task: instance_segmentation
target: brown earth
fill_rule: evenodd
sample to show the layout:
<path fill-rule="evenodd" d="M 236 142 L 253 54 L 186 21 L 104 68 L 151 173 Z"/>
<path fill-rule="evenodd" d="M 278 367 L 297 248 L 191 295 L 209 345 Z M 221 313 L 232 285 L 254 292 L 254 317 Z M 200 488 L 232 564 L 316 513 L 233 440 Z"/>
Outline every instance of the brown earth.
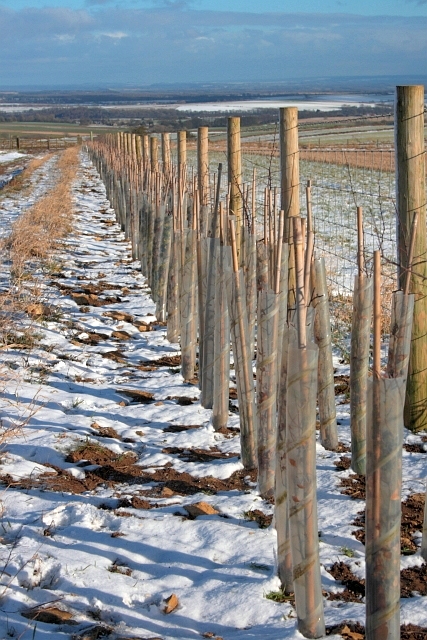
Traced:
<path fill-rule="evenodd" d="M 95 430 L 99 436 L 103 437 L 116 439 L 121 440 L 123 440 L 122 439 L 115 429 L 112 427 L 103 427 L 98 424 L 99 423 L 94 422 L 91 424 L 91 428 Z"/>
<path fill-rule="evenodd" d="M 202 425 L 175 425 L 173 424 L 163 429 L 163 432 L 176 433 L 178 433 L 186 431 L 193 429 L 197 429 L 202 427 Z"/>
<path fill-rule="evenodd" d="M 245 512 L 244 517 L 246 521 L 252 521 L 256 522 L 261 529 L 268 528 L 271 524 L 273 517 L 272 515 L 268 515 L 258 509 L 254 509 Z"/>
<path fill-rule="evenodd" d="M 408 598 L 414 595 L 414 592 L 423 596 L 427 596 L 427 564 L 424 563 L 422 566 L 417 566 L 408 568 L 401 571 L 401 598 Z"/>
<path fill-rule="evenodd" d="M 365 595 L 365 580 L 361 580 L 354 575 L 347 564 L 341 561 L 342 562 L 336 562 L 332 567 L 326 570 L 334 577 L 336 581 L 341 582 L 345 587 L 345 591 L 338 593 L 330 593 L 327 598 L 330 600 L 340 600 L 348 602 L 360 602 Z"/>
<path fill-rule="evenodd" d="M 346 376 L 343 375 L 339 376 L 335 376 L 334 379 L 335 395 L 339 395 L 349 393 L 350 391 L 350 383 L 349 376 Z"/>
<path fill-rule="evenodd" d="M 427 453 L 427 451 L 424 443 L 413 443 L 409 444 L 404 444 L 403 447 L 407 452 L 414 453 L 419 453 L 423 454 Z"/>
<path fill-rule="evenodd" d="M 423 527 L 424 506 L 425 498 L 424 494 L 413 494 L 406 499 L 402 504 L 401 537 L 401 553 L 404 555 L 411 555 L 415 553 L 418 548 L 413 539 L 413 534 L 418 531 L 422 531 Z M 352 524 L 360 528 L 352 533 L 362 544 L 365 544 L 365 511 L 360 511 Z"/>
<path fill-rule="evenodd" d="M 328 571 L 336 580 L 345 586 L 345 591 L 338 593 L 331 593 L 327 596 L 329 600 L 338 600 L 348 602 L 361 602 L 365 595 L 365 580 L 355 576 L 348 565 L 342 561 L 335 563 Z M 427 563 L 422 565 L 408 568 L 401 571 L 401 582 L 400 586 L 401 592 L 401 598 L 407 598 L 411 597 L 416 593 L 423 596 L 427 595 Z"/>
<path fill-rule="evenodd" d="M 365 629 L 360 623 L 356 623 L 347 621 L 327 628 L 326 633 L 327 636 L 337 634 L 339 634 L 347 640 L 365 640 Z M 401 626 L 401 634 L 400 636 L 401 640 L 427 640 L 427 628 L 423 628 L 416 625 L 409 624 Z"/>
<path fill-rule="evenodd" d="M 200 492 L 214 494 L 220 491 L 248 491 L 247 477 L 251 483 L 256 481 L 256 471 L 239 470 L 233 473 L 228 479 L 222 480 L 209 476 L 201 478 L 196 478 L 185 472 L 181 473 L 167 465 L 157 469 L 142 467 L 136 464 L 136 456 L 131 452 L 119 455 L 100 445 L 87 443 L 67 455 L 67 462 L 78 463 L 80 468 L 91 465 L 99 465 L 97 469 L 86 471 L 86 477 L 82 480 L 75 478 L 68 471 L 54 465 L 46 464 L 49 469 L 46 473 L 34 478 L 15 480 L 9 475 L 0 476 L 0 481 L 12 488 L 30 489 L 35 488 L 60 492 L 79 494 L 88 491 L 92 491 L 102 484 L 112 487 L 122 484 L 135 485 L 155 482 L 179 495 L 193 495 Z"/>
<path fill-rule="evenodd" d="M 187 406 L 192 404 L 197 401 L 197 398 L 195 397 L 192 398 L 184 396 L 169 396 L 165 399 L 170 400 L 174 400 L 178 405 L 183 406 Z"/>
<path fill-rule="evenodd" d="M 226 453 L 222 452 L 215 447 L 211 447 L 207 450 L 196 448 L 166 447 L 162 449 L 162 453 L 175 455 L 187 462 L 209 462 L 216 459 L 221 459 L 240 458 L 240 455 L 236 453 Z"/>
<path fill-rule="evenodd" d="M 153 393 L 135 389 L 117 389 L 117 394 L 122 394 L 126 396 L 131 398 L 133 402 L 144 404 L 148 404 L 154 401 L 154 395 Z"/>
<path fill-rule="evenodd" d="M 340 478 L 340 483 L 341 493 L 349 496 L 354 499 L 366 499 L 366 492 L 365 477 L 357 474 L 352 474 L 348 477 L 344 478 Z M 344 461 L 340 464 L 346 465 L 348 462 Z M 349 460 L 348 458 L 344 458 L 344 460 Z M 349 463 L 347 469 L 350 465 Z"/>

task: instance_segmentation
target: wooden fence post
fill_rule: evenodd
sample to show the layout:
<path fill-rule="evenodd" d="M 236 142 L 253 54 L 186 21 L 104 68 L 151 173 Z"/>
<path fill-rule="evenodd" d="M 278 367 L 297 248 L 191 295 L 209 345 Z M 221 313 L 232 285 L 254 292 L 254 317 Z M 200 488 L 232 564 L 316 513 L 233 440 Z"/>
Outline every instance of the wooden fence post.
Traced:
<path fill-rule="evenodd" d="M 295 107 L 285 107 L 280 109 L 279 125 L 280 149 L 281 193 L 281 208 L 284 212 L 284 241 L 292 245 L 293 240 L 292 225 L 292 218 L 300 215 L 299 182 L 300 184 L 299 167 L 298 122 L 298 109 Z M 295 279 L 294 252 L 290 246 L 289 265 L 289 302 L 292 307 L 295 300 Z"/>
<path fill-rule="evenodd" d="M 198 177 L 198 187 L 201 211 L 200 209 L 200 230 L 202 237 L 206 235 L 207 227 L 207 208 L 209 201 L 209 144 L 208 139 L 209 131 L 208 127 L 199 127 L 198 130 L 197 155 Z"/>
<path fill-rule="evenodd" d="M 149 169 L 150 167 L 150 158 L 149 137 L 146 133 L 142 136 L 142 140 L 143 162 L 143 168 L 145 174 Z"/>
<path fill-rule="evenodd" d="M 415 239 L 413 269 L 411 283 L 411 292 L 415 294 L 415 301 L 411 348 L 405 407 L 405 426 L 414 431 L 424 430 L 427 426 L 427 253 L 426 224 L 425 156 L 424 135 L 424 86 L 396 86 L 395 119 L 396 186 L 398 262 L 400 266 L 400 284 L 403 289 L 408 263 L 409 245 L 414 214 L 418 212 L 418 231 Z"/>
<path fill-rule="evenodd" d="M 170 169 L 171 165 L 170 140 L 170 133 L 162 133 L 161 142 L 162 140 L 162 156 L 163 170 L 165 174 L 169 174 Z"/>
<path fill-rule="evenodd" d="M 131 151 L 132 159 L 136 159 L 137 155 L 136 140 L 136 136 L 135 134 L 131 134 Z"/>
<path fill-rule="evenodd" d="M 229 117 L 227 131 L 227 150 L 228 172 L 228 183 L 230 186 L 229 212 L 236 217 L 236 239 L 238 256 L 240 257 L 242 237 L 243 214 L 242 181 L 241 150 L 240 123 L 240 117 Z"/>
<path fill-rule="evenodd" d="M 158 138 L 155 136 L 151 136 L 150 139 L 150 154 L 151 166 L 151 170 L 154 174 L 157 173 L 158 169 Z"/>
<path fill-rule="evenodd" d="M 182 181 L 184 173 L 187 160 L 187 132 L 184 130 L 177 133 L 177 153 L 178 175 L 178 189 L 182 189 Z"/>

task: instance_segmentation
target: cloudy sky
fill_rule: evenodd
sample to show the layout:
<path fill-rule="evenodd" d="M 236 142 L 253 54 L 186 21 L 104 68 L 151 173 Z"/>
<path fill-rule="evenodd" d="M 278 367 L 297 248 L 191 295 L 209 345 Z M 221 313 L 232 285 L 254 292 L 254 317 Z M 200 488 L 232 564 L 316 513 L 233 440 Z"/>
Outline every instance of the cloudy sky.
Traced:
<path fill-rule="evenodd" d="M 427 0 L 115 0 L 0 0 L 0 86 L 39 85 L 115 84 L 127 83 L 143 85 L 157 83 L 283 81 L 294 78 L 325 76 L 427 75 Z"/>

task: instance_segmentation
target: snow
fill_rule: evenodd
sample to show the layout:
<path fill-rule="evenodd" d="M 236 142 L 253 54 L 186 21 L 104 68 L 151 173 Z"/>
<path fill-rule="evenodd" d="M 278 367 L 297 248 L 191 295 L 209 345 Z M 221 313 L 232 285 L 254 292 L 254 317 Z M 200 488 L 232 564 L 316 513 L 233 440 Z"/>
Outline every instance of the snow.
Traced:
<path fill-rule="evenodd" d="M 284 107 L 295 106 L 302 110 L 335 111 L 340 109 L 346 103 L 312 101 L 272 100 L 250 100 L 246 101 L 238 101 L 203 103 L 187 104 L 177 107 L 177 111 L 189 112 L 193 111 L 200 112 L 222 112 L 226 111 L 241 112 L 263 109 L 277 109 Z"/>
<path fill-rule="evenodd" d="M 16 151 L 10 152 L 0 151 L 0 164 L 3 164 L 8 163 L 26 156 L 25 155 L 25 154 L 18 152 L 14 152 Z"/>
<path fill-rule="evenodd" d="M 48 639 L 68 637 L 98 623 L 113 628 L 115 637 L 160 637 L 165 640 L 198 638 L 209 632 L 228 640 L 303 638 L 296 629 L 294 608 L 288 603 L 277 604 L 264 596 L 281 588 L 275 569 L 276 539 L 274 525 L 264 530 L 244 518 L 244 513 L 255 508 L 271 515 L 272 507 L 261 499 L 254 487 L 247 490 L 154 498 L 158 506 L 149 510 L 119 507 L 119 499 L 136 497 L 157 483 L 139 483 L 136 477 L 132 483 L 106 484 L 77 495 L 33 488 L 23 490 L 7 487 L 0 496 L 3 509 L 0 554 L 2 568 L 0 583 L 0 637 Z M 79 446 L 94 442 L 118 454 L 135 453 L 138 465 L 147 470 L 167 466 L 200 478 L 210 475 L 223 480 L 242 467 L 237 455 L 239 450 L 238 436 L 228 438 L 213 431 L 210 411 L 203 409 L 198 401 L 182 407 L 167 398 L 175 396 L 199 397 L 198 387 L 185 383 L 174 367 L 163 367 L 151 372 L 135 368 L 140 362 L 178 353 L 178 345 L 167 342 L 165 327 L 156 326 L 154 331 L 140 333 L 129 323 L 115 321 L 103 313 L 115 310 L 129 312 L 141 320 L 154 320 L 155 307 L 143 277 L 117 224 L 103 225 L 116 220 L 99 177 L 84 154 L 74 190 L 76 206 L 75 228 L 61 256 L 61 283 L 78 288 L 82 276 L 95 283 L 101 278 L 117 286 L 121 302 L 82 311 L 71 298 L 60 293 L 51 276 L 40 274 L 45 301 L 59 309 L 58 316 L 35 325 L 42 338 L 34 351 L 2 350 L 0 356 L 4 372 L 13 369 L 14 379 L 6 385 L 1 402 L 4 427 L 29 411 L 32 401 L 37 409 L 20 435 L 9 441 L 0 454 L 0 472 L 14 479 L 33 478 L 60 467 L 81 480 L 98 466 L 67 462 L 65 457 Z M 326 570 L 336 561 L 345 560 L 358 576 L 364 574 L 364 546 L 352 536 L 354 516 L 363 509 L 363 502 L 341 494 L 337 484 L 349 471 L 337 472 L 333 464 L 340 456 L 317 445 L 320 556 L 323 588 L 332 592 L 343 589 Z M 15 193 L 0 202 L 5 234 L 12 221 L 53 184 L 57 177 L 55 160 L 50 160 L 34 174 L 31 194 L 24 199 Z M 51 602 L 72 613 L 76 626 L 39 623 L 30 622 L 19 614 L 22 610 Z M 423 454 L 403 454 L 404 494 L 423 491 L 427 471 Z M 324 600 L 326 625 L 346 620 L 364 620 L 364 604 Z M 208 462 L 188 462 L 162 450 L 168 447 L 208 449 L 214 447 L 237 456 Z M 427 626 L 426 598 L 416 597 L 402 601 L 402 621 Z M 203 516 L 191 521 L 185 518 L 184 506 L 203 500 L 219 510 L 219 515 Z M 339 438 L 349 444 L 349 405 L 339 405 Z M 153 404 L 136 404 L 119 389 L 137 389 L 154 393 Z M 174 593 L 179 597 L 179 609 L 168 615 L 163 614 L 164 599 Z M 95 346 L 80 343 L 91 332 L 103 333 L 107 338 Z M 92 424 L 114 428 L 121 439 L 100 436 Z M 103 357 L 104 352 L 119 349 L 124 353 L 124 365 Z M 163 430 L 170 425 L 201 425 L 196 429 L 174 433 Z M 110 333 L 121 328 L 132 335 L 128 341 L 117 342 Z M 131 576 L 109 571 L 114 561 L 131 569 Z M 402 558 L 402 567 L 421 563 L 419 555 Z M 2 265 L 3 287 L 7 280 L 7 264 Z M 237 427 L 238 417 L 232 414 L 228 426 Z M 348 548 L 354 553 L 350 559 L 344 552 Z"/>

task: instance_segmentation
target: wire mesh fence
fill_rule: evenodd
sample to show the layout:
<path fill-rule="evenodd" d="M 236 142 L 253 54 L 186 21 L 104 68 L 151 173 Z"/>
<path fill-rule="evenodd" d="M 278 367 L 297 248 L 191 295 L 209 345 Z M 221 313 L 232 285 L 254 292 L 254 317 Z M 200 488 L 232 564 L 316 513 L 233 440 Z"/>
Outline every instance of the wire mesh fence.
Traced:
<path fill-rule="evenodd" d="M 358 207 L 363 208 L 365 252 L 365 268 L 368 275 L 372 272 L 374 250 L 380 250 L 382 257 L 382 276 L 383 332 L 385 338 L 389 331 L 389 318 L 392 292 L 396 287 L 396 210 L 395 193 L 394 150 L 391 144 L 379 146 L 375 144 L 368 148 L 304 148 L 300 150 L 300 193 L 301 215 L 305 216 L 306 184 L 310 180 L 316 256 L 325 260 L 332 315 L 331 319 L 334 342 L 339 348 L 344 359 L 348 360 L 350 351 L 349 332 L 351 327 L 354 279 L 358 269 L 357 256 L 357 235 L 356 212 Z M 245 211 L 251 210 L 252 188 L 248 187 L 256 173 L 255 208 L 258 224 L 258 236 L 262 236 L 262 221 L 266 186 L 273 191 L 273 207 L 278 211 L 280 207 L 280 160 L 278 156 L 278 139 L 257 145 L 247 143 L 242 145 L 242 191 Z M 218 149 L 218 142 L 210 152 L 210 175 L 215 174 L 219 163 L 223 164 L 223 172 L 227 173 L 227 155 L 225 149 Z M 187 161 L 189 166 L 197 164 L 196 151 L 189 148 Z"/>

